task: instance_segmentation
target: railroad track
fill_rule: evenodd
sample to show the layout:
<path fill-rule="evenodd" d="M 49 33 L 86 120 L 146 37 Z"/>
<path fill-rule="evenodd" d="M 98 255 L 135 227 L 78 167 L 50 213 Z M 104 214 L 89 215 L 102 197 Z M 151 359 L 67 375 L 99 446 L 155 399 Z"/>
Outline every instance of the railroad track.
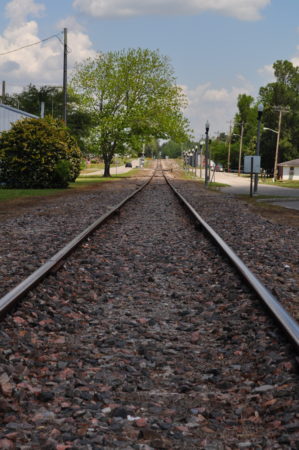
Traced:
<path fill-rule="evenodd" d="M 170 182 L 162 168 L 160 161 L 159 163 L 159 169 L 163 174 L 165 179 L 175 194 L 186 208 L 191 215 L 201 226 L 208 235 L 228 258 L 241 275 L 260 298 L 269 311 L 295 347 L 299 350 L 299 325 L 281 305 L 279 302 L 234 252 L 197 212 L 191 205 Z M 28 291 L 38 284 L 42 279 L 58 267 L 66 257 L 70 254 L 89 236 L 112 215 L 118 212 L 121 207 L 134 197 L 151 181 L 152 177 L 138 189 L 117 205 L 110 211 L 102 216 L 57 253 L 31 275 L 0 299 L 0 317 L 4 317 Z"/>
<path fill-rule="evenodd" d="M 190 220 L 176 200 L 165 181 L 162 170 L 159 166 L 153 177 L 136 196 L 132 195 L 82 233 L 30 277 L 1 299 L 2 315 L 6 315 L 1 331 L 0 388 L 5 397 L 6 416 L 0 402 L 0 415 L 4 416 L 0 430 L 0 444 L 22 446 L 35 444 L 32 448 L 55 448 L 62 444 L 79 448 L 129 448 L 133 445 L 148 445 L 152 448 L 197 449 L 230 447 L 235 448 L 294 448 L 298 439 L 296 424 L 298 383 L 294 353 L 272 321 L 267 318 L 256 297 L 224 259 L 222 254 L 226 249 L 222 242 L 221 251 L 193 226 L 195 221 L 205 228 L 205 222 L 198 216 Z M 268 295 L 267 291 L 238 261 L 234 263 L 259 296 Z M 298 342 L 298 325 L 288 316 L 287 336 L 297 348 Z M 13 315 L 6 314 L 23 297 L 23 301 Z M 186 207 L 188 203 L 176 192 Z M 295 331 L 290 332 L 290 321 Z"/>

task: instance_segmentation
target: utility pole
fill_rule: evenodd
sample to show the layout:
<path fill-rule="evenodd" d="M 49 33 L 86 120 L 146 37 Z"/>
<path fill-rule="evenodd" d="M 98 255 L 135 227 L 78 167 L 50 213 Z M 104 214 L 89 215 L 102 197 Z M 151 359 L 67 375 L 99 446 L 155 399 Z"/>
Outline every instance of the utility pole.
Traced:
<path fill-rule="evenodd" d="M 5 101 L 6 91 L 6 82 L 4 81 L 2 81 L 2 103 L 3 105 Z"/>
<path fill-rule="evenodd" d="M 258 114 L 257 121 L 258 119 L 257 136 L 256 151 L 255 155 L 258 156 L 260 155 L 260 147 L 261 127 L 261 123 L 264 106 L 261 102 L 258 106 Z M 254 182 L 254 194 L 257 194 L 258 190 L 258 173 L 255 173 Z"/>
<path fill-rule="evenodd" d="M 63 69 L 63 119 L 65 123 L 66 126 L 67 122 L 67 28 L 64 28 L 64 50 Z"/>
<path fill-rule="evenodd" d="M 42 101 L 41 104 L 41 110 L 40 117 L 43 118 L 44 118 L 45 112 L 45 102 Z"/>
<path fill-rule="evenodd" d="M 205 150 L 205 187 L 208 187 L 209 180 L 210 174 L 208 170 L 208 164 L 210 167 L 209 148 L 209 131 L 210 125 L 208 121 L 207 121 L 205 126 L 206 130 L 205 135 L 206 133 L 206 137 L 205 141 L 206 145 Z"/>
<path fill-rule="evenodd" d="M 241 162 L 242 152 L 243 140 L 244 126 L 244 122 L 241 122 L 241 127 L 240 142 L 239 153 L 238 170 L 238 176 L 240 176 L 241 168 Z"/>
<path fill-rule="evenodd" d="M 273 181 L 276 181 L 277 177 L 277 170 L 278 156 L 279 148 L 280 136 L 281 128 L 282 114 L 290 111 L 291 110 L 287 107 L 278 106 L 273 108 L 274 110 L 279 112 L 278 126 L 277 137 L 275 154 L 274 167 L 273 177 Z"/>
<path fill-rule="evenodd" d="M 228 152 L 227 167 L 227 171 L 230 172 L 230 162 L 231 148 L 231 144 L 232 128 L 232 121 L 230 121 L 230 126 L 228 140 Z"/>

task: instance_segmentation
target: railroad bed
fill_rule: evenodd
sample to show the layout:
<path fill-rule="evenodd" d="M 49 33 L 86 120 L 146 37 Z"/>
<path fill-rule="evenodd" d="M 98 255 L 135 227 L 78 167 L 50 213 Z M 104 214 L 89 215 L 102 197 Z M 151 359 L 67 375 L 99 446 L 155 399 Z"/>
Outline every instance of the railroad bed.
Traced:
<path fill-rule="evenodd" d="M 298 392 L 299 385 L 295 354 L 254 296 L 219 252 L 195 227 L 158 172 L 151 183 L 91 237 L 52 275 L 27 296 L 18 309 L 1 324 L 1 349 L 0 382 L 4 396 L 0 403 L 2 422 L 0 433 L 0 448 L 41 449 L 100 449 L 104 448 L 161 449 L 297 448 L 299 441 Z"/>

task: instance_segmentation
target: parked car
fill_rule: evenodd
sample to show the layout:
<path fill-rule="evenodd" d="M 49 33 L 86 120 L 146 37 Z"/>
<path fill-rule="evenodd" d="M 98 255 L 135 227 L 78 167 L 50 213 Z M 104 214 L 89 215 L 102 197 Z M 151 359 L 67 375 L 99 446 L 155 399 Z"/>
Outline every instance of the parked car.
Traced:
<path fill-rule="evenodd" d="M 132 168 L 132 163 L 131 162 L 127 162 L 125 165 L 125 167 L 129 167 Z"/>
<path fill-rule="evenodd" d="M 217 163 L 215 167 L 215 171 L 219 172 L 223 172 L 224 171 L 223 166 L 222 164 L 218 163 Z"/>

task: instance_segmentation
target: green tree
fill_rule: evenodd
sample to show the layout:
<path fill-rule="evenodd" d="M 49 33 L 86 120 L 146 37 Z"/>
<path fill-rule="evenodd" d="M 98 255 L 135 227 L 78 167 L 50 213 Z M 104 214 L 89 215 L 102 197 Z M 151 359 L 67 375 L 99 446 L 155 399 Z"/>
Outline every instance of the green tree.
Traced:
<path fill-rule="evenodd" d="M 240 149 L 241 151 L 241 166 L 242 166 L 244 154 L 254 154 L 256 146 L 257 124 L 257 105 L 255 104 L 255 100 L 252 96 L 245 94 L 239 94 L 237 103 L 238 111 L 235 116 L 234 121 L 234 126 L 231 141 L 232 141 L 231 152 L 231 167 L 237 169 L 239 165 L 239 161 Z M 242 141 L 242 149 L 241 146 L 241 136 L 243 132 Z"/>
<path fill-rule="evenodd" d="M 298 158 L 299 152 L 299 131 L 298 127 L 299 117 L 299 68 L 294 66 L 290 61 L 284 60 L 278 60 L 273 65 L 276 81 L 268 84 L 264 87 L 261 87 L 259 92 L 260 98 L 264 105 L 263 122 L 265 127 L 278 131 L 278 127 L 279 109 L 290 110 L 286 113 L 282 114 L 281 131 L 278 160 L 279 162 Z M 269 172 L 273 172 L 276 142 L 277 134 L 270 131 L 263 131 L 261 139 L 261 148 L 262 164 Z"/>
<path fill-rule="evenodd" d="M 45 102 L 45 114 L 53 116 L 53 117 L 62 119 L 63 115 L 62 112 L 63 98 L 63 94 L 61 88 L 53 86 L 47 86 L 47 85 L 39 87 L 39 88 L 32 84 L 30 84 L 20 93 L 16 93 L 10 96 L 7 96 L 5 100 L 6 104 L 9 104 L 17 108 L 35 115 L 40 116 L 41 110 L 41 102 Z"/>
<path fill-rule="evenodd" d="M 44 102 L 45 106 L 45 114 L 57 119 L 63 119 L 63 92 L 61 88 L 56 86 L 42 86 L 38 88 L 34 84 L 30 84 L 20 93 L 6 96 L 5 103 L 11 106 L 38 116 L 40 116 L 41 110 L 41 102 Z M 89 131 L 93 124 L 93 119 L 91 115 L 86 112 L 79 110 L 78 105 L 79 100 L 77 95 L 70 89 L 68 91 L 67 122 L 67 126 L 71 133 L 76 139 L 83 154 L 88 152 L 86 145 L 86 139 L 89 135 Z"/>
<path fill-rule="evenodd" d="M 159 153 L 160 146 L 159 144 L 159 140 L 155 138 L 153 138 L 146 143 L 144 148 L 145 152 L 145 156 L 151 158 L 157 158 Z"/>
<path fill-rule="evenodd" d="M 15 122 L 10 130 L 3 132 L 0 137 L 0 181 L 10 188 L 49 188 L 66 187 L 70 181 L 74 181 L 77 177 L 80 171 L 80 165 L 81 153 L 75 141 L 61 121 L 50 117 L 42 119 L 26 119 Z"/>
<path fill-rule="evenodd" d="M 227 137 L 223 132 L 220 137 L 219 135 L 216 139 L 211 140 L 210 146 L 210 150 L 211 158 L 214 162 L 223 164 L 224 167 L 228 166 L 227 165 L 228 154 Z M 204 143 L 203 150 L 203 155 L 205 155 L 205 145 Z"/>
<path fill-rule="evenodd" d="M 163 144 L 161 148 L 162 155 L 167 156 L 170 158 L 177 158 L 181 157 L 182 153 L 182 144 L 174 141 L 173 140 L 169 140 L 169 141 Z"/>
<path fill-rule="evenodd" d="M 97 55 L 94 59 L 90 59 L 79 65 L 72 81 L 73 89 L 79 94 L 81 110 L 91 114 L 95 120 L 95 124 L 90 135 L 89 144 L 92 149 L 102 156 L 105 164 L 104 176 L 110 176 L 110 165 L 114 154 L 125 154 L 129 148 L 138 151 L 143 144 L 154 138 L 160 138 L 165 139 L 174 138 L 179 141 L 186 140 L 189 132 L 188 123 L 182 113 L 182 109 L 186 104 L 186 100 L 180 88 L 175 85 L 173 70 L 169 63 L 168 59 L 157 52 L 146 49 L 131 49 Z"/>

